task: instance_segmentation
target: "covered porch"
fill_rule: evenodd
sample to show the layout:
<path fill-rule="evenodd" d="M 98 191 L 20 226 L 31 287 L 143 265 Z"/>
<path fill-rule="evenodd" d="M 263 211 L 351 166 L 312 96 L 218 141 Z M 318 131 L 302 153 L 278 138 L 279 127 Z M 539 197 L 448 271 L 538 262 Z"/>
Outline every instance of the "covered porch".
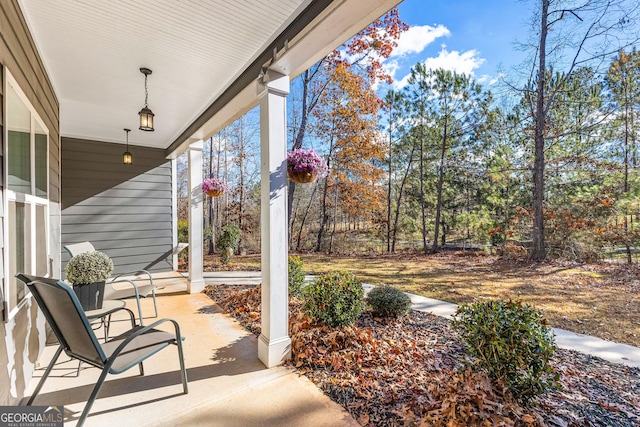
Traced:
<path fill-rule="evenodd" d="M 158 272 L 172 269 L 163 256 L 177 247 L 176 159 L 185 152 L 188 158 L 189 240 L 189 269 L 187 292 L 198 293 L 204 288 L 203 265 L 203 142 L 252 109 L 260 105 L 261 208 L 260 224 L 263 296 L 263 332 L 258 344 L 258 357 L 266 367 L 278 366 L 286 359 L 291 344 L 287 332 L 287 193 L 286 162 L 287 140 L 287 100 L 291 80 L 399 2 L 394 0 L 380 2 L 285 0 L 264 4 L 260 2 L 231 3 L 220 1 L 198 4 L 163 1 L 141 8 L 135 2 L 37 3 L 17 0 L 60 105 L 60 143 L 61 211 L 50 230 L 51 276 L 64 278 L 64 267 L 69 258 L 61 246 L 89 240 L 114 260 L 115 274 L 142 269 Z M 151 131 L 141 124 L 137 130 L 138 110 L 143 101 L 155 114 Z M 177 257 L 173 255 L 173 269 L 177 268 Z"/>
<path fill-rule="evenodd" d="M 187 357 L 192 381 L 228 378 L 221 366 L 237 369 L 225 356 L 228 345 L 247 357 L 244 371 L 254 372 L 279 365 L 287 358 L 290 346 L 287 315 L 287 182 L 286 178 L 287 122 L 286 99 L 293 79 L 400 1 L 365 2 L 358 0 L 316 0 L 179 2 L 164 0 L 146 4 L 132 0 L 119 2 L 87 1 L 34 2 L 25 0 L 9 0 L 1 4 L 0 68 L 3 82 L 3 169 L 1 218 L 3 222 L 2 309 L 0 360 L 3 366 L 0 405 L 18 404 L 26 394 L 37 364 L 44 361 L 45 320 L 32 298 L 13 278 L 18 272 L 64 279 L 64 268 L 69 259 L 62 246 L 87 241 L 114 260 L 115 274 L 145 269 L 157 274 L 176 270 L 177 255 L 170 256 L 177 246 L 176 158 L 186 152 L 189 159 L 189 277 L 181 282 L 179 296 L 159 298 L 159 317 L 172 317 L 174 300 L 202 301 L 178 320 L 185 328 L 187 346 L 206 343 L 221 333 L 221 353 Z M 203 243 L 202 143 L 259 104 L 260 113 L 262 288 L 262 337 L 225 336 L 228 323 L 214 324 L 213 332 L 196 324 L 202 317 L 218 315 L 198 312 L 204 306 Z M 186 396 L 187 402 L 226 398 L 233 389 L 223 382 L 215 389 L 205 387 Z M 138 109 L 148 106 L 155 113 L 154 132 L 138 129 Z M 109 411 L 97 401 L 96 416 Z M 129 397 L 121 405 L 137 412 Z M 20 214 L 26 205 L 35 222 Z M 75 406 L 77 397 L 59 403 Z M 248 348 L 236 344 L 254 340 Z M 286 393 L 287 387 L 278 387 L 279 393 Z M 234 416 L 246 415 L 234 409 Z M 123 162 L 123 152 L 131 161 Z M 22 115 L 30 126 L 23 126 Z"/>
<path fill-rule="evenodd" d="M 244 426 L 354 426 L 358 425 L 344 409 L 324 395 L 314 384 L 285 367 L 266 368 L 256 357 L 258 339 L 248 332 L 229 316 L 223 314 L 218 306 L 203 293 L 187 293 L 188 281 L 179 272 L 155 273 L 154 279 L 158 285 L 158 307 L 162 316 L 177 319 L 185 336 L 184 347 L 190 393 L 183 395 L 175 349 L 166 350 L 145 361 L 145 377 L 140 377 L 136 368 L 119 375 L 109 376 L 87 420 L 87 425 L 96 426 Z M 77 363 L 63 356 L 48 379 L 34 404 L 43 406 L 53 401 L 65 407 L 65 425 L 73 426 L 84 406 L 99 373 L 98 369 L 83 366 L 76 378 Z M 57 346 L 53 344 L 47 346 L 40 360 L 41 367 L 30 382 L 27 394 L 32 391 Z M 126 314 L 115 314 L 111 336 L 127 326 Z M 153 312 L 150 300 L 142 300 L 146 313 Z"/>

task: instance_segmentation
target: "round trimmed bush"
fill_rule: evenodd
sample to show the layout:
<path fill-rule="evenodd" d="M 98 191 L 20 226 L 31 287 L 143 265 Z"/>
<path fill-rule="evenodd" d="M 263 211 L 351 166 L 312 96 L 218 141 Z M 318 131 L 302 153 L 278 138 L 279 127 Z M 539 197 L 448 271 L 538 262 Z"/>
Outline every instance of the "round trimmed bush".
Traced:
<path fill-rule="evenodd" d="M 344 326 L 353 324 L 364 308 L 363 296 L 364 292 L 360 281 L 350 272 L 341 271 L 321 275 L 303 289 L 302 295 L 303 299 L 303 309 L 314 321 L 325 324 L 331 327 Z"/>
<path fill-rule="evenodd" d="M 557 348 L 554 341 L 554 335 L 540 312 L 534 308 L 519 301 L 497 299 L 478 302 L 460 306 L 453 322 L 454 329 L 458 332 L 466 345 L 467 353 L 477 358 L 477 365 L 488 373 L 491 378 L 509 389 L 515 398 L 524 403 L 558 385 L 559 375 L 554 375 L 549 362 Z"/>
<path fill-rule="evenodd" d="M 221 264 L 225 265 L 229 263 L 233 257 L 234 252 L 237 248 L 241 238 L 241 231 L 239 227 L 235 225 L 230 224 L 224 226 L 221 233 L 218 238 L 216 244 L 220 252 L 220 258 Z"/>
<path fill-rule="evenodd" d="M 411 301 L 408 295 L 394 287 L 386 285 L 372 288 L 367 297 L 367 302 L 371 308 L 374 315 L 382 317 L 398 317 L 407 314 L 411 306 Z"/>

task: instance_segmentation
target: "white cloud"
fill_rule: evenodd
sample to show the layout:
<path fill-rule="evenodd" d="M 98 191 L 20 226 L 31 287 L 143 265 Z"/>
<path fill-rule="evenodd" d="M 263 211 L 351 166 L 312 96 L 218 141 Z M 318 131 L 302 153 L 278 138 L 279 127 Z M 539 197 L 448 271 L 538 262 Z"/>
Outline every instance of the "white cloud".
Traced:
<path fill-rule="evenodd" d="M 443 46 L 437 57 L 428 58 L 423 62 L 427 69 L 443 69 L 465 74 L 471 76 L 474 74 L 474 70 L 481 66 L 486 59 L 479 57 L 479 52 L 475 49 L 463 52 L 455 51 L 448 51 L 444 45 Z M 399 89 L 407 85 L 410 73 L 403 78 L 395 83 L 395 87 Z"/>
<path fill-rule="evenodd" d="M 382 65 L 386 73 L 395 79 L 395 73 L 399 70 L 401 66 L 399 62 L 402 58 L 412 54 L 420 54 L 427 46 L 440 37 L 447 37 L 451 35 L 449 29 L 442 25 L 432 26 L 424 25 L 422 26 L 412 26 L 406 31 L 402 33 L 397 41 L 397 45 L 393 50 L 389 59 L 378 57 L 376 58 Z"/>
<path fill-rule="evenodd" d="M 384 63 L 384 69 L 389 75 L 394 76 L 396 72 L 400 69 L 400 64 L 395 60 L 389 60 L 385 62 Z"/>
<path fill-rule="evenodd" d="M 446 36 L 450 36 L 450 32 L 445 26 L 441 25 L 434 27 L 427 25 L 422 26 L 412 26 L 405 32 L 401 34 L 398 40 L 398 46 L 394 48 L 391 57 L 402 56 L 413 53 L 419 53 L 423 51 L 425 47 L 440 37 Z"/>
<path fill-rule="evenodd" d="M 500 79 L 504 77 L 505 76 L 501 73 L 500 72 L 497 76 L 493 76 L 486 74 L 485 74 L 480 77 L 476 79 L 476 82 L 486 86 L 492 86 L 498 83 L 499 83 Z"/>
<path fill-rule="evenodd" d="M 446 46 L 443 45 L 441 50 L 438 56 L 434 58 L 427 58 L 424 62 L 427 69 L 438 69 L 440 68 L 470 75 L 473 75 L 474 70 L 482 65 L 485 61 L 485 59 L 479 57 L 479 52 L 474 49 L 461 53 L 458 51 L 447 51 Z"/>

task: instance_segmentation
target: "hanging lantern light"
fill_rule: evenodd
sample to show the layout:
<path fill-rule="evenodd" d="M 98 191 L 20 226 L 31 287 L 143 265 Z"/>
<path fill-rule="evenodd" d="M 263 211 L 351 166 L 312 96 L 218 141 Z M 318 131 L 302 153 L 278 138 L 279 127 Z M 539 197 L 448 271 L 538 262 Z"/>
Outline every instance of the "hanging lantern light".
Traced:
<path fill-rule="evenodd" d="M 154 126 L 153 122 L 154 114 L 151 109 L 148 108 L 148 94 L 147 79 L 148 75 L 152 74 L 152 72 L 149 68 L 141 67 L 140 71 L 145 77 L 145 104 L 143 108 L 139 111 L 140 124 L 139 129 L 145 131 L 154 131 Z"/>
<path fill-rule="evenodd" d="M 124 128 L 125 133 L 126 131 L 126 150 L 123 155 L 123 163 L 126 164 L 132 164 L 132 155 L 129 151 L 128 142 L 128 133 L 132 130 Z"/>

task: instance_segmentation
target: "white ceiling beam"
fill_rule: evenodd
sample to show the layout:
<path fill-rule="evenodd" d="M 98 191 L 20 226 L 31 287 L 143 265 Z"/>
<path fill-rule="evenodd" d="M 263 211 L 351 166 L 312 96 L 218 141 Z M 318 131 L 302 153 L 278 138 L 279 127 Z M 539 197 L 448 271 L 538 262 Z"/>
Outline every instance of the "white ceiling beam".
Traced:
<path fill-rule="evenodd" d="M 269 68 L 293 78 L 299 75 L 336 48 L 344 43 L 352 37 L 398 4 L 402 0 L 388 0 L 375 2 L 356 0 L 345 0 L 336 4 L 334 8 L 329 8 L 313 22 L 308 26 L 308 30 L 289 42 L 287 48 L 278 53 L 276 60 L 270 64 Z"/>

